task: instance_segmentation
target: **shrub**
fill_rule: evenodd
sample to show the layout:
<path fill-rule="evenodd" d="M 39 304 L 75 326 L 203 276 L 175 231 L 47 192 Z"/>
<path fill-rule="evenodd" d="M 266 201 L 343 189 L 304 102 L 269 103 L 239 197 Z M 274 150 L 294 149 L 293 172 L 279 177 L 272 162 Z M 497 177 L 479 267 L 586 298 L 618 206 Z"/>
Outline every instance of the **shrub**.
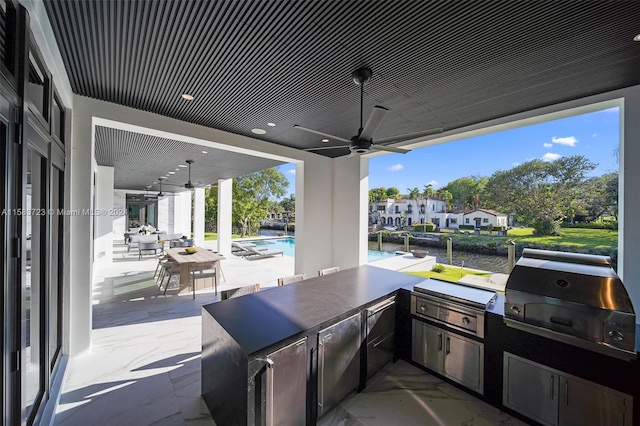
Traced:
<path fill-rule="evenodd" d="M 437 273 L 441 273 L 445 272 L 445 267 L 441 264 L 435 264 L 431 271 Z"/>
<path fill-rule="evenodd" d="M 532 224 L 532 226 L 534 229 L 534 235 L 555 236 L 560 236 L 561 234 L 560 221 L 544 220 L 542 221 L 537 221 Z"/>
<path fill-rule="evenodd" d="M 560 225 L 564 228 L 570 228 L 593 229 L 601 229 L 618 230 L 618 221 L 614 220 L 606 220 L 608 221 L 596 222 L 575 222 L 572 224 L 568 222 L 564 222 Z"/>
<path fill-rule="evenodd" d="M 473 230 L 475 229 L 474 225 L 459 225 L 459 229 L 462 230 Z"/>
<path fill-rule="evenodd" d="M 435 224 L 431 223 L 432 222 L 428 222 L 424 224 L 414 224 L 412 229 L 416 232 L 433 232 L 436 228 Z"/>

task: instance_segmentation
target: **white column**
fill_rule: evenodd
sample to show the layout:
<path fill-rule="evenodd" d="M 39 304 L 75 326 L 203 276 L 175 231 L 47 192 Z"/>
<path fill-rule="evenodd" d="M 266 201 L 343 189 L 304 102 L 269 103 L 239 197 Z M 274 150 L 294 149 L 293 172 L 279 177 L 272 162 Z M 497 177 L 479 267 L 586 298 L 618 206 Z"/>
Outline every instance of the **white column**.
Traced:
<path fill-rule="evenodd" d="M 196 245 L 203 245 L 204 241 L 205 221 L 205 188 L 194 188 L 194 202 L 193 206 L 194 210 L 193 215 L 193 226 L 194 238 Z"/>
<path fill-rule="evenodd" d="M 367 263 L 368 187 L 368 159 L 359 156 L 353 158 L 341 157 L 333 160 L 333 236 L 332 263 L 342 269 L 356 266 Z"/>
<path fill-rule="evenodd" d="M 226 256 L 231 256 L 232 226 L 232 179 L 220 179 L 218 182 L 217 230 L 217 236 L 218 252 Z"/>
<path fill-rule="evenodd" d="M 98 166 L 96 170 L 95 218 L 94 253 L 94 262 L 99 260 L 102 265 L 113 263 L 113 222 L 114 218 L 113 214 L 114 210 L 114 167 Z"/>
<path fill-rule="evenodd" d="M 90 348 L 92 323 L 92 276 L 93 264 L 92 251 L 93 241 L 91 237 L 92 231 L 92 218 L 88 215 L 75 215 L 69 217 L 70 251 L 69 308 L 69 330 L 67 336 L 69 340 L 69 353 L 72 357 Z M 70 184 L 70 208 L 72 212 L 80 212 L 84 209 L 92 208 L 93 170 L 92 172 L 93 145 L 92 119 L 83 106 L 82 99 L 74 95 L 74 104 L 72 126 L 73 136 L 70 149 L 67 149 L 67 156 L 70 160 L 67 173 Z"/>
<path fill-rule="evenodd" d="M 319 155 L 296 164 L 296 218 L 295 273 L 305 273 L 310 277 L 317 275 L 319 269 L 333 266 L 333 259 L 332 252 L 334 248 L 333 241 L 333 186 L 332 159 Z"/>
<path fill-rule="evenodd" d="M 640 168 L 637 163 L 640 158 L 640 113 L 640 87 L 635 87 L 625 91 L 624 104 L 621 110 L 621 139 L 619 160 L 620 164 L 619 198 L 618 263 L 618 273 L 623 281 L 632 300 L 636 314 L 636 321 L 640 322 L 640 291 L 640 262 L 638 262 L 638 253 L 640 249 L 640 229 L 637 225 L 637 219 L 640 208 L 640 192 L 637 188 L 640 184 Z"/>
<path fill-rule="evenodd" d="M 191 230 L 191 194 L 190 190 L 185 192 L 177 193 L 174 197 L 174 216 L 173 233 L 179 233 L 185 236 L 189 237 Z"/>

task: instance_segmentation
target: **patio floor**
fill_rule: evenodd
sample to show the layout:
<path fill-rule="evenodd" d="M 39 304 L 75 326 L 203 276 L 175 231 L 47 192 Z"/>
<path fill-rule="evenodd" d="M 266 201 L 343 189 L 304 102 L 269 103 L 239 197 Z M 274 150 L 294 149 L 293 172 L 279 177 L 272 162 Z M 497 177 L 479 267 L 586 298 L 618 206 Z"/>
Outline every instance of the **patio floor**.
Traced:
<path fill-rule="evenodd" d="M 89 351 L 70 360 L 54 422 L 60 426 L 74 425 L 215 425 L 200 394 L 201 306 L 220 300 L 211 290 L 199 290 L 194 301 L 190 295 L 160 294 L 152 277 L 156 264 L 153 255 L 138 262 L 136 253 L 127 255 L 125 245 L 114 245 L 114 263 L 98 270 L 94 286 L 92 346 Z M 395 406 L 404 415 L 402 424 L 455 424 L 440 421 L 456 419 L 455 423 L 480 425 L 505 424 L 520 424 L 497 410 L 408 364 L 401 362 L 388 366 L 372 379 L 377 384 L 358 394 L 353 394 L 321 419 L 321 425 L 387 425 Z M 219 288 L 224 289 L 259 282 L 263 288 L 276 285 L 277 278 L 293 272 L 293 258 L 276 258 L 251 261 L 231 256 L 222 263 L 225 280 Z M 384 411 L 379 412 L 379 398 L 386 394 Z M 402 408 L 412 400 L 413 410 Z M 452 410 L 452 405 L 466 408 Z"/>

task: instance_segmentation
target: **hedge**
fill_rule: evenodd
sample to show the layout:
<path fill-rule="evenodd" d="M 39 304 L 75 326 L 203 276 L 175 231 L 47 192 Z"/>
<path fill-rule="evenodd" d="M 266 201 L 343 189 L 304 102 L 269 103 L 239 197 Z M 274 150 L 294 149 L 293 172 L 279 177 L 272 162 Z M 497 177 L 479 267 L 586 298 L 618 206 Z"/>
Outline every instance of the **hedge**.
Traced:
<path fill-rule="evenodd" d="M 415 232 L 433 232 L 436 228 L 435 224 L 431 223 L 432 222 L 428 222 L 424 224 L 416 224 L 412 225 Z"/>

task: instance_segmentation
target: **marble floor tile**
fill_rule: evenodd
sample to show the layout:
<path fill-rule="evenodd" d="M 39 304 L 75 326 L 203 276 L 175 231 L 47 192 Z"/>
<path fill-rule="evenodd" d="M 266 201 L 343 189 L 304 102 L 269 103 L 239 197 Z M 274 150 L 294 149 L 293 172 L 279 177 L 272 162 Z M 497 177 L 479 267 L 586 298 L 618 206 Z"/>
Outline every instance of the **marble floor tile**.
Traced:
<path fill-rule="evenodd" d="M 219 296 L 209 289 L 198 291 L 194 301 L 190 294 L 180 295 L 170 291 L 163 297 L 152 278 L 157 262 L 151 257 L 138 261 L 136 253 L 127 254 L 124 245 L 115 245 L 113 264 L 97 266 L 93 295 L 93 319 L 92 346 L 89 351 L 69 361 L 62 393 L 53 425 L 68 426 L 114 426 L 177 425 L 216 426 L 201 396 L 201 313 L 203 305 L 219 301 Z M 322 417 L 317 424 L 324 426 L 457 425 L 475 426 L 486 425 L 521 425 L 509 416 L 456 388 L 402 361 L 395 364 L 389 364 L 369 380 L 367 388 L 361 393 L 353 393 Z M 262 288 L 275 287 L 278 277 L 292 274 L 293 262 L 289 259 L 268 259 L 252 261 L 233 257 L 223 261 L 224 281 L 220 283 L 219 290 L 260 282 Z"/>

